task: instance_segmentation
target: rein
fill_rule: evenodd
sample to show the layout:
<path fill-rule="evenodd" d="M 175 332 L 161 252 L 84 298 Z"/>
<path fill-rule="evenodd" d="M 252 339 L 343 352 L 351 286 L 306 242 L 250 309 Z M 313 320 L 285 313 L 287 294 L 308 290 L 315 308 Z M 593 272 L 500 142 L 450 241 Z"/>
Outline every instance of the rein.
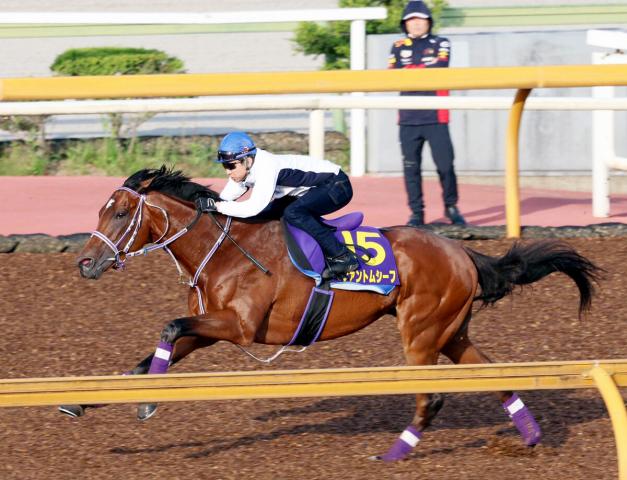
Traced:
<path fill-rule="evenodd" d="M 228 232 L 228 228 L 226 229 L 222 226 L 218 219 L 211 212 L 210 215 L 211 218 L 218 227 L 226 236 L 240 251 L 243 255 L 247 258 L 258 268 L 265 274 L 270 274 L 270 271 L 266 268 L 247 251 L 242 247 L 232 238 Z M 232 217 L 228 217 L 229 219 Z"/>

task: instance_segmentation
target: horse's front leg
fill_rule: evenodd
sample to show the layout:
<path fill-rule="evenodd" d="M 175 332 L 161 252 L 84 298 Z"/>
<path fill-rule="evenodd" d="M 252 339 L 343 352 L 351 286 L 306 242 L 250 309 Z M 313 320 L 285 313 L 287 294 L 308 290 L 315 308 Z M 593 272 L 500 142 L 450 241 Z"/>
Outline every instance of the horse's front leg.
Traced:
<path fill-rule="evenodd" d="M 170 366 L 174 365 L 191 353 L 197 349 L 209 346 L 215 343 L 217 340 L 195 337 L 183 337 L 176 341 L 170 362 Z M 154 355 L 152 352 L 151 354 L 147 356 L 132 369 L 123 375 L 131 375 L 148 374 Z"/>
<path fill-rule="evenodd" d="M 197 316 L 177 319 L 169 323 L 163 328 L 158 345 L 155 352 L 151 357 L 146 373 L 153 374 L 162 374 L 167 373 L 169 366 L 201 346 L 206 346 L 222 340 L 241 345 L 249 345 L 253 342 L 256 330 L 255 324 L 242 322 L 239 315 L 231 310 L 220 310 Z M 138 405 L 137 416 L 139 420 L 146 420 L 155 414 L 157 407 L 157 403 L 147 403 Z M 137 373 L 145 373 L 148 357 L 136 367 Z"/>
<path fill-rule="evenodd" d="M 182 337 L 176 341 L 171 360 L 169 365 L 174 365 L 198 348 L 209 346 L 218 341 L 213 339 L 196 337 Z M 87 409 L 94 408 L 101 408 L 108 404 L 86 405 L 76 405 L 63 405 L 59 406 L 59 411 L 67 415 L 75 418 L 80 417 L 85 415 Z M 148 373 L 150 367 L 155 353 L 151 353 L 140 362 L 131 370 L 122 375 L 135 375 Z M 152 413 L 156 410 L 156 403 Z"/>
<path fill-rule="evenodd" d="M 186 323 L 187 320 L 201 319 L 199 317 L 192 317 L 175 320 L 167 325 L 162 331 L 160 345 L 165 342 L 168 343 L 168 339 L 175 338 L 170 342 L 174 347 L 171 351 L 171 357 L 166 365 L 166 370 L 169 365 L 174 365 L 198 348 L 207 347 L 217 342 L 220 338 L 213 338 L 205 336 L 192 336 L 190 328 Z M 95 405 L 63 405 L 59 406 L 59 412 L 74 418 L 80 417 L 84 416 L 87 409 L 104 407 L 108 404 L 99 404 Z M 139 375 L 147 373 L 165 373 L 165 371 L 161 372 L 149 372 L 155 354 L 151 353 L 139 363 L 130 371 L 123 373 L 123 375 Z M 157 403 L 141 404 L 138 408 L 138 418 L 141 420 L 146 420 L 152 416 L 157 411 Z M 227 320 L 227 316 L 222 316 L 222 320 Z"/>

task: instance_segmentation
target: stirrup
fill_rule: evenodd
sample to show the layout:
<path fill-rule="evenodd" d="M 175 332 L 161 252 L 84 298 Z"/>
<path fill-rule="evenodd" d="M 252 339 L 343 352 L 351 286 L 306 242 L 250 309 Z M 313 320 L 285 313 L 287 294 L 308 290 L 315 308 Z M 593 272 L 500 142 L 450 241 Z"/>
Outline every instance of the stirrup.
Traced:
<path fill-rule="evenodd" d="M 356 271 L 359 267 L 359 261 L 357 255 L 349 250 L 335 257 L 327 260 L 327 266 L 322 273 L 322 278 L 325 279 L 340 278 L 351 272 Z M 341 257 L 346 257 L 346 261 L 337 261 Z"/>

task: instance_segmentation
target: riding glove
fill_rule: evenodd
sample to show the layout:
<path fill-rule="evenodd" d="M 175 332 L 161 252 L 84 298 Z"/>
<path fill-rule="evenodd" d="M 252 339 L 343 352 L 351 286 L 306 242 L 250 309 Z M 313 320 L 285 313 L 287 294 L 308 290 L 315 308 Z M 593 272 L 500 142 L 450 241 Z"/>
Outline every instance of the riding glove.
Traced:
<path fill-rule="evenodd" d="M 209 213 L 217 211 L 216 204 L 213 198 L 206 197 L 198 197 L 195 201 L 196 209 L 204 213 Z"/>

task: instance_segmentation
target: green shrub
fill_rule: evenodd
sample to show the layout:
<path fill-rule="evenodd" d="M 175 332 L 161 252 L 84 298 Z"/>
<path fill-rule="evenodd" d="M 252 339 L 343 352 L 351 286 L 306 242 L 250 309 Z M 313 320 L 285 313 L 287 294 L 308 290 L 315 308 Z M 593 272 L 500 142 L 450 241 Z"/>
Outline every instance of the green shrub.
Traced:
<path fill-rule="evenodd" d="M 346 69 L 350 67 L 350 21 L 338 21 L 324 24 L 309 22 L 303 22 L 298 26 L 295 37 L 296 51 L 315 56 L 324 55 L 325 61 L 323 69 L 327 70 L 340 69 Z M 382 6 L 387 8 L 388 14 L 386 19 L 379 21 L 366 21 L 366 34 L 380 34 L 401 32 L 399 24 L 402 12 L 408 0 L 339 0 L 339 7 L 371 7 Z M 442 11 L 447 6 L 447 0 L 427 0 L 426 2 L 431 9 L 434 21 L 434 31 L 436 31 Z"/>
<path fill-rule="evenodd" d="M 184 71 L 183 61 L 175 57 L 170 57 L 164 52 L 152 49 L 103 47 L 92 48 L 70 49 L 57 56 L 50 68 L 54 72 L 61 75 L 70 76 L 99 75 L 125 75 L 148 74 L 180 73 Z"/>

